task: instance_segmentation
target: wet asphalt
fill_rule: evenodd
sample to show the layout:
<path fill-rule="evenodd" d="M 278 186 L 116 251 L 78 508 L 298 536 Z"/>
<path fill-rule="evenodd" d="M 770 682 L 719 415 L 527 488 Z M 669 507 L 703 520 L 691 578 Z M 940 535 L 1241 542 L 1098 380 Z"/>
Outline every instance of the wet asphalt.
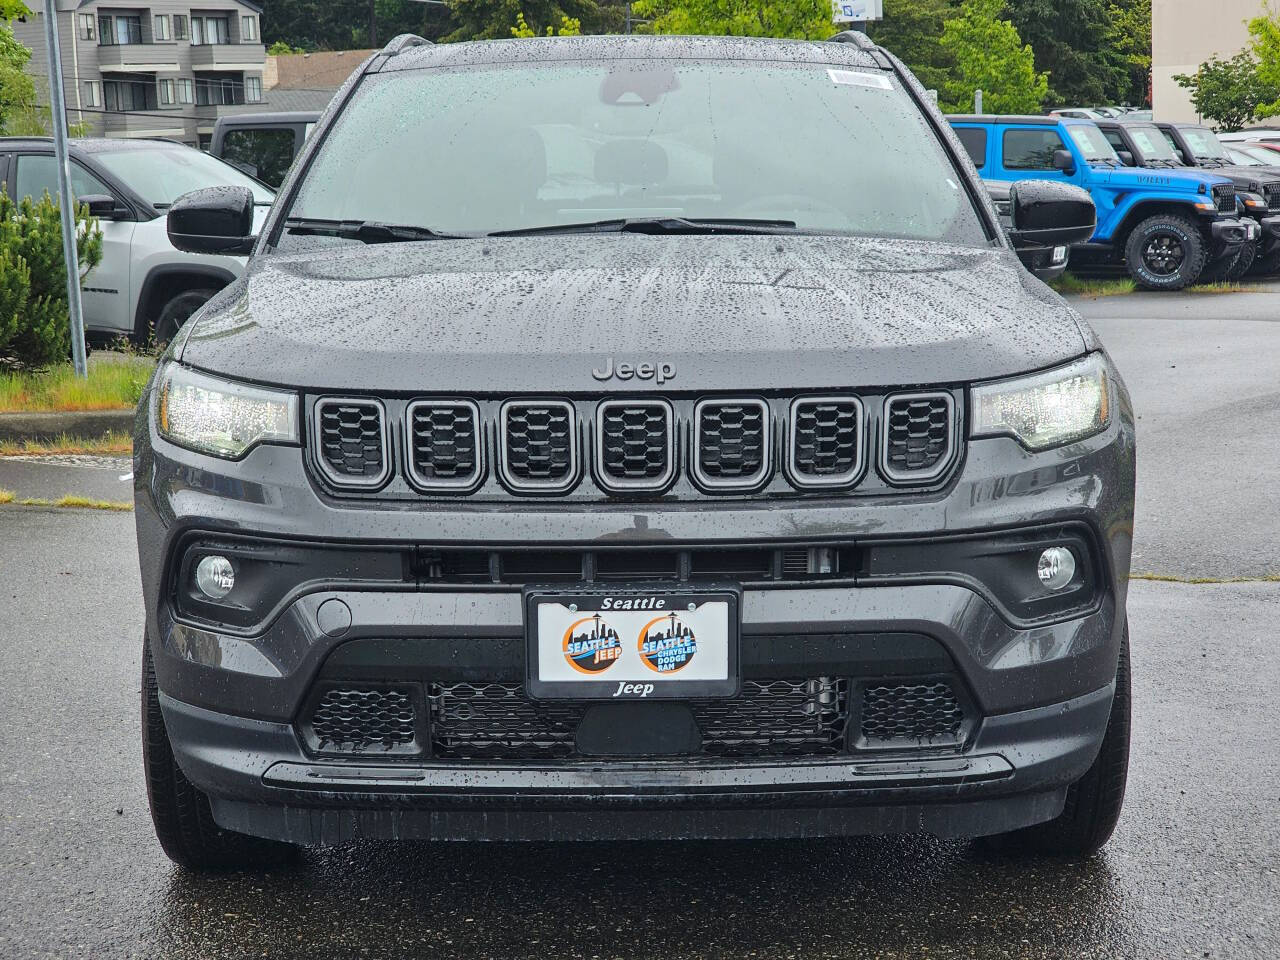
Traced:
<path fill-rule="evenodd" d="M 264 875 L 188 876 L 167 862 L 151 834 L 139 761 L 138 699 L 142 620 L 131 516 L 90 511 L 0 506 L 0 957 L 329 958 L 475 957 L 674 958 L 1280 958 L 1280 730 L 1274 720 L 1280 685 L 1280 584 L 1260 579 L 1280 572 L 1280 512 L 1272 495 L 1280 463 L 1280 314 L 1267 295 L 1126 297 L 1080 303 L 1121 365 L 1140 412 L 1141 477 L 1135 572 L 1245 582 L 1198 584 L 1137 580 L 1130 591 L 1136 718 L 1129 795 L 1120 828 L 1103 854 L 1083 864 L 990 858 L 964 843 L 911 838 L 735 843 L 500 845 L 363 844 L 309 853 L 298 868 Z M 119 465 L 102 464 L 101 483 Z"/>

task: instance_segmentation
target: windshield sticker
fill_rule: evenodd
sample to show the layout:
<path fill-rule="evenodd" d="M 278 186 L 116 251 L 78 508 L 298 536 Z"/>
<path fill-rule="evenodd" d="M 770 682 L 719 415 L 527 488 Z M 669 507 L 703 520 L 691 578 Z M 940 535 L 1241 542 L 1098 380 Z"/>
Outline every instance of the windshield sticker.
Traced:
<path fill-rule="evenodd" d="M 833 83 L 840 85 L 848 85 L 866 87 L 875 89 L 892 90 L 892 85 L 888 78 L 874 74 L 846 70 L 828 69 L 828 74 Z"/>
<path fill-rule="evenodd" d="M 1078 126 L 1068 128 L 1072 138 L 1087 158 L 1094 158 L 1101 155 L 1101 151 L 1097 143 L 1089 136 L 1089 132 L 1086 128 Z"/>
<path fill-rule="evenodd" d="M 1131 130 L 1131 136 L 1142 152 L 1146 156 L 1158 156 L 1162 154 L 1146 130 Z"/>

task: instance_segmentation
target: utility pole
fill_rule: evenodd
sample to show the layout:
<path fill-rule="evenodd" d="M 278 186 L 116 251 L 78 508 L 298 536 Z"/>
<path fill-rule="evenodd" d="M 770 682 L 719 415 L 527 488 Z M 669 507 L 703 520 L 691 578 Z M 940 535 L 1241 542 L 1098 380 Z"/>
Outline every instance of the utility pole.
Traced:
<path fill-rule="evenodd" d="M 73 363 L 78 376 L 87 378 L 87 365 L 81 297 L 74 201 L 71 189 L 67 140 L 68 136 L 67 128 L 62 65 L 57 30 L 56 0 L 45 0 L 45 22 L 52 122 L 58 181 L 58 199 L 62 231 L 63 253 L 65 262 Z"/>
<path fill-rule="evenodd" d="M 974 101 L 975 105 L 974 110 L 975 114 L 981 116 L 983 113 L 983 91 L 980 89 L 976 89 Z"/>
<path fill-rule="evenodd" d="M 378 44 L 376 14 L 376 0 L 369 0 L 370 36 L 369 48 L 378 49 Z"/>

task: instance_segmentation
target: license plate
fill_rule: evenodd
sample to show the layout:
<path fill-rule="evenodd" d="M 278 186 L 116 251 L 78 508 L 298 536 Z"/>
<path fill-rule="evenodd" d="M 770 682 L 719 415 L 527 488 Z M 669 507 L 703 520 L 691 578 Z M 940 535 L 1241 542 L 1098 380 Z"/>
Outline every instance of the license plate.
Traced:
<path fill-rule="evenodd" d="M 732 590 L 697 591 L 628 589 L 615 591 L 569 592 L 534 590 L 525 595 L 528 654 L 527 689 L 531 697 L 543 699 L 612 699 L 616 700 L 731 697 L 739 692 L 738 650 L 739 594 Z"/>

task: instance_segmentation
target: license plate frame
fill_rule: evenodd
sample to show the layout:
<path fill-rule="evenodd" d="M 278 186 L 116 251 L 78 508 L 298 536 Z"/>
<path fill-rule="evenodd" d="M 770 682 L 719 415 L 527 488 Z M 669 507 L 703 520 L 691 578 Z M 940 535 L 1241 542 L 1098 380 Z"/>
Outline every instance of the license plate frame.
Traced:
<path fill-rule="evenodd" d="M 732 698 L 741 690 L 740 653 L 741 588 L 727 585 L 619 585 L 606 588 L 575 586 L 532 586 L 523 591 L 526 650 L 526 691 L 533 700 L 672 700 Z M 585 637 L 602 621 L 613 629 L 619 642 L 615 648 L 606 637 Z M 593 654 L 585 669 L 573 665 L 569 641 L 578 641 L 579 656 Z M 602 618 L 575 634 L 576 621 L 594 621 L 597 614 Z M 608 663 L 593 662 L 596 649 L 604 651 Z M 643 646 L 642 631 L 648 638 L 661 637 Z M 691 645 L 685 637 L 686 628 L 694 639 Z M 723 615 L 723 636 L 718 628 Z M 612 648 L 621 652 L 609 658 Z"/>

